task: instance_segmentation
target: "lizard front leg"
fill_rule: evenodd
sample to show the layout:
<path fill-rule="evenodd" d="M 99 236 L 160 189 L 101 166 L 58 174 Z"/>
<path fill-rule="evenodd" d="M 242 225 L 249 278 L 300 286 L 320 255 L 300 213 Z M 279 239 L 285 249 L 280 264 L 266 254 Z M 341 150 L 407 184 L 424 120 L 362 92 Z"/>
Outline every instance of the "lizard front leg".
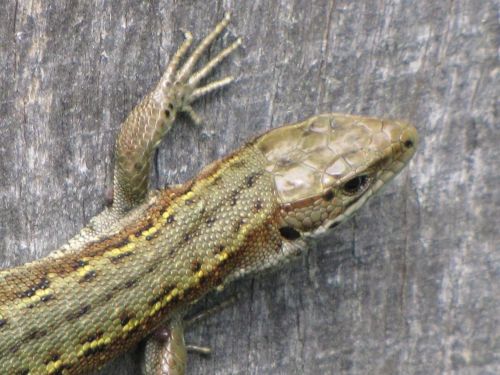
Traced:
<path fill-rule="evenodd" d="M 217 38 L 230 22 L 230 14 L 226 13 L 222 21 L 217 24 L 213 31 L 204 38 L 179 69 L 180 60 L 185 56 L 192 42 L 192 34 L 185 31 L 185 40 L 171 60 L 164 74 L 153 91 L 148 94 L 133 110 L 122 125 L 117 141 L 115 153 L 114 186 L 114 198 L 111 210 L 121 215 L 142 203 L 147 195 L 151 160 L 153 152 L 161 140 L 171 127 L 178 112 L 187 112 L 195 123 L 200 123 L 199 118 L 191 108 L 191 103 L 201 97 L 232 82 L 234 78 L 230 76 L 214 81 L 203 86 L 199 86 L 200 81 L 204 78 L 227 56 L 241 44 L 241 39 L 239 38 L 220 52 L 198 71 L 193 72 L 196 63 L 213 41 Z"/>
<path fill-rule="evenodd" d="M 185 112 L 197 123 L 201 122 L 190 105 L 199 98 L 232 82 L 234 79 L 231 75 L 204 85 L 199 84 L 222 60 L 236 49 L 241 43 L 240 37 L 220 52 L 197 71 L 193 72 L 197 62 L 206 50 L 230 23 L 230 14 L 226 13 L 224 17 L 187 58 L 185 58 L 194 38 L 191 33 L 185 31 L 185 39 L 171 59 L 162 77 L 155 87 L 131 112 L 123 123 L 116 141 L 113 192 L 113 204 L 92 219 L 89 224 L 58 251 L 52 253 L 53 257 L 72 250 L 98 239 L 102 236 L 111 234 L 120 228 L 119 222 L 129 211 L 143 203 L 148 194 L 150 169 L 153 153 L 162 139 L 171 128 L 179 112 Z"/>

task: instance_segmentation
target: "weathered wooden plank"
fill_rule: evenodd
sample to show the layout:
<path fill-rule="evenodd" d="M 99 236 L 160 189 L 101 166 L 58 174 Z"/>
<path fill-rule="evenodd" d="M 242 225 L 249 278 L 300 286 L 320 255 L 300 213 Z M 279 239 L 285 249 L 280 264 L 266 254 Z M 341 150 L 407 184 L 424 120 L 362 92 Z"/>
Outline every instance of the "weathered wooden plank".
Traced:
<path fill-rule="evenodd" d="M 407 118 L 417 125 L 424 141 L 409 168 L 353 219 L 322 240 L 308 256 L 280 272 L 239 282 L 218 299 L 238 293 L 240 301 L 190 331 L 188 341 L 213 347 L 215 353 L 209 358 L 190 355 L 189 373 L 194 374 L 431 374 L 494 374 L 500 372 L 499 346 L 500 339 L 499 298 L 500 265 L 498 224 L 500 175 L 498 171 L 499 109 L 498 3 L 493 0 L 448 2 L 388 0 L 365 2 L 314 0 L 235 2 L 123 1 L 6 1 L 0 14 L 0 267 L 15 265 L 43 255 L 64 242 L 102 208 L 112 172 L 111 163 L 114 136 L 125 115 L 156 80 L 182 36 L 178 31 L 182 26 L 200 37 L 229 9 L 235 14 L 228 40 L 242 34 L 246 47 L 216 72 L 238 74 L 240 81 L 196 105 L 206 122 L 200 129 L 182 120 L 162 146 L 154 172 L 158 186 L 187 179 L 208 162 L 227 153 L 258 132 L 320 112 L 335 111 Z M 136 353 L 104 370 L 105 374 L 135 374 L 139 357 Z"/>

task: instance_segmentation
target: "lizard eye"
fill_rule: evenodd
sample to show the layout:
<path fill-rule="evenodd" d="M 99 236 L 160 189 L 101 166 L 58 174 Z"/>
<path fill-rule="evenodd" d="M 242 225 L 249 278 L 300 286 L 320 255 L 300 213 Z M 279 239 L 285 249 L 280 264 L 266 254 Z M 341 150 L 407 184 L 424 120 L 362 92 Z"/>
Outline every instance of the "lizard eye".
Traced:
<path fill-rule="evenodd" d="M 346 194 L 350 195 L 354 195 L 359 193 L 368 187 L 369 183 L 369 179 L 368 175 L 361 175 L 355 177 L 348 181 L 343 185 L 343 190 Z"/>

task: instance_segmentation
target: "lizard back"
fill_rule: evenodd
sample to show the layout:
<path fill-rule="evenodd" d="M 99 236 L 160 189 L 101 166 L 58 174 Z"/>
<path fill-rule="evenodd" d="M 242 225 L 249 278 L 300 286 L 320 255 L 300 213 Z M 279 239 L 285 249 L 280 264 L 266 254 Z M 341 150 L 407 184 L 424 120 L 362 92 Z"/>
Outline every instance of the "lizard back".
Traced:
<path fill-rule="evenodd" d="M 140 218 L 114 235 L 88 244 L 76 251 L 67 252 L 55 258 L 50 257 L 0 273 L 0 358 L 4 370 L 24 369 L 31 374 L 51 373 L 50 369 L 65 369 L 67 373 L 82 373 L 96 368 L 141 340 L 174 311 L 185 307 L 213 288 L 225 282 L 231 273 L 234 277 L 257 259 L 266 257 L 266 253 L 278 253 L 281 247 L 281 238 L 273 218 L 278 207 L 273 191 L 271 176 L 263 170 L 263 157 L 254 147 L 247 147 L 208 167 L 194 180 L 177 189 L 161 191 L 146 205 Z"/>

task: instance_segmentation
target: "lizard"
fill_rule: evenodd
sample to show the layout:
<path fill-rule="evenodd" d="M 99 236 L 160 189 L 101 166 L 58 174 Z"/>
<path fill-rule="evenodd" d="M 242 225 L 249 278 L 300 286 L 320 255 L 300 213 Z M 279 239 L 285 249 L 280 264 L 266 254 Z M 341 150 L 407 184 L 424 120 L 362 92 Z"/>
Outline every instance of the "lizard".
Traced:
<path fill-rule="evenodd" d="M 206 294 L 243 276 L 275 267 L 304 253 L 310 241 L 347 219 L 406 165 L 415 153 L 418 141 L 416 128 L 404 121 L 336 113 L 317 115 L 296 123 L 272 129 L 255 138 L 224 158 L 205 167 L 198 176 L 183 184 L 154 191 L 149 188 L 150 169 L 153 153 L 181 112 L 187 113 L 198 124 L 201 120 L 192 108 L 193 101 L 231 83 L 235 77 L 229 76 L 204 84 L 200 84 L 224 59 L 240 46 L 243 41 L 239 37 L 195 71 L 199 59 L 231 21 L 227 12 L 223 18 L 189 55 L 193 35 L 185 30 L 185 39 L 172 57 L 158 83 L 129 114 L 122 124 L 116 141 L 112 203 L 67 243 L 45 257 L 26 264 L 0 271 L 0 372 L 4 374 L 27 375 L 50 374 L 54 375 L 91 373 L 141 342 L 145 342 L 144 374 L 179 375 L 185 373 L 187 354 L 183 331 L 183 320 L 192 305 Z"/>

